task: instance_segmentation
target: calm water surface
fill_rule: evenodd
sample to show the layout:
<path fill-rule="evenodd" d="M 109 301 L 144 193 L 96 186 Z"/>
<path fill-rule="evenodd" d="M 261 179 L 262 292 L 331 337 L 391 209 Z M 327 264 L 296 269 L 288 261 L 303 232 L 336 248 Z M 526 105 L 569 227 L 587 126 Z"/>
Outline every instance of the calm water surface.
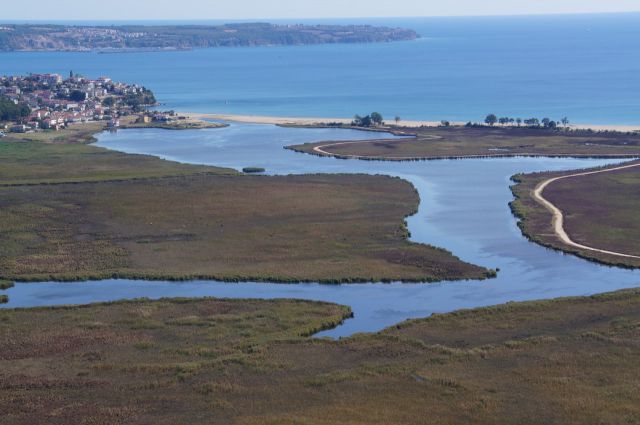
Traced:
<path fill-rule="evenodd" d="M 510 176 L 519 172 L 572 169 L 609 163 L 602 160 L 526 158 L 417 162 L 374 162 L 315 157 L 281 149 L 285 145 L 310 141 L 359 139 L 376 137 L 370 133 L 345 130 L 315 129 L 287 129 L 273 126 L 234 124 L 230 128 L 194 131 L 132 130 L 101 134 L 98 145 L 129 153 L 144 153 L 184 162 L 225 166 L 238 169 L 247 166 L 265 167 L 270 174 L 356 172 L 399 176 L 412 182 L 418 189 L 422 200 L 419 212 L 408 220 L 413 240 L 447 248 L 466 261 L 501 270 L 497 279 L 433 284 L 398 284 L 326 285 L 311 284 L 287 285 L 256 283 L 187 282 L 183 283 L 127 281 L 122 280 L 81 283 L 51 283 L 19 284 L 8 292 L 11 307 L 84 303 L 140 297 L 208 296 L 238 298 L 294 298 L 335 302 L 350 305 L 356 316 L 336 329 L 320 334 L 335 337 L 378 330 L 409 318 L 424 317 L 433 313 L 516 301 L 592 294 L 640 286 L 640 272 L 602 266 L 532 244 L 522 236 L 508 208 L 512 196 L 509 190 Z"/>
<path fill-rule="evenodd" d="M 371 20 L 366 23 L 412 27 L 423 36 L 420 40 L 403 43 L 196 50 L 188 52 L 119 54 L 65 53 L 0 53 L 0 74 L 23 74 L 31 72 L 77 72 L 93 77 L 105 74 L 122 81 L 141 83 L 152 89 L 167 108 L 190 111 L 291 116 L 346 116 L 378 110 L 388 117 L 399 115 L 406 119 L 481 120 L 488 112 L 516 116 L 568 116 L 572 121 L 611 124 L 640 124 L 640 14 L 499 18 L 444 18 L 389 20 Z M 8 291 L 11 307 L 81 303 L 140 297 L 203 296 L 242 298 L 296 298 L 337 302 L 352 306 L 357 317 L 322 335 L 339 336 L 380 329 L 403 320 L 458 309 L 514 301 L 589 294 L 640 286 L 640 272 L 605 267 L 534 245 L 523 238 L 507 206 L 511 198 L 509 176 L 519 172 L 570 169 L 605 164 L 603 160 L 551 159 L 507 159 L 394 163 L 350 161 L 313 157 L 281 149 L 284 145 L 318 140 L 371 138 L 372 134 L 342 130 L 305 130 L 253 125 L 234 125 L 226 129 L 177 132 L 146 130 L 102 134 L 99 145 L 126 152 L 145 153 L 179 161 L 232 167 L 261 166 L 273 174 L 320 172 L 357 172 L 400 176 L 412 182 L 419 190 L 422 201 L 419 213 L 407 220 L 414 240 L 447 248 L 466 261 L 501 270 L 498 279 L 430 285 L 374 284 L 333 286 L 203 282 L 182 283 L 113 281 L 78 283 L 20 284 Z"/>
<path fill-rule="evenodd" d="M 146 84 L 167 107 L 185 111 L 294 116 L 348 117 L 377 110 L 390 119 L 397 115 L 407 119 L 482 120 L 490 111 L 500 115 L 549 117 L 559 119 L 565 116 L 578 123 L 640 124 L 640 14 L 459 18 L 377 19 L 359 22 L 380 25 L 401 26 L 414 29 L 423 37 L 416 41 L 382 44 L 267 47 L 263 48 L 223 48 L 182 52 L 105 54 L 83 53 L 0 53 L 0 74 L 39 72 L 58 72 L 66 75 L 71 71 L 94 77 L 106 74 L 117 80 Z"/>

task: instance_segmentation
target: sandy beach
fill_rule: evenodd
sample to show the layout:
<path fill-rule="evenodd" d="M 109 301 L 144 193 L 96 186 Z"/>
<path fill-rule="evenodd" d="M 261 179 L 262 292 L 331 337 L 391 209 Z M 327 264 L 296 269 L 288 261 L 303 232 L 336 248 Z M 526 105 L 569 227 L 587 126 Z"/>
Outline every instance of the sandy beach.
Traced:
<path fill-rule="evenodd" d="M 327 123 L 337 123 L 350 124 L 353 118 L 290 117 L 278 117 L 272 116 L 250 115 L 216 114 L 185 112 L 179 112 L 180 115 L 185 115 L 192 119 L 210 119 L 234 122 L 263 124 L 284 125 L 311 125 Z M 640 131 L 640 124 L 636 125 L 612 125 L 590 124 L 570 124 L 571 129 L 591 129 L 595 131 L 614 131 L 627 132 Z M 400 120 L 399 125 L 404 127 L 439 126 L 441 121 L 432 121 Z M 451 122 L 451 125 L 464 125 L 466 122 Z M 390 124 L 395 124 L 395 122 L 386 122 Z"/>
<path fill-rule="evenodd" d="M 235 122 L 263 124 L 286 125 L 310 125 L 328 123 L 338 123 L 347 124 L 351 123 L 352 118 L 336 118 L 304 117 L 278 117 L 270 116 L 248 115 L 214 114 L 183 112 L 179 112 L 180 115 L 185 115 L 192 119 L 211 119 Z M 439 121 L 418 121 L 400 120 L 399 125 L 406 127 L 435 126 L 441 125 Z M 463 125 L 464 123 L 451 122 L 452 125 Z M 395 122 L 387 122 L 391 124 L 395 124 Z"/>

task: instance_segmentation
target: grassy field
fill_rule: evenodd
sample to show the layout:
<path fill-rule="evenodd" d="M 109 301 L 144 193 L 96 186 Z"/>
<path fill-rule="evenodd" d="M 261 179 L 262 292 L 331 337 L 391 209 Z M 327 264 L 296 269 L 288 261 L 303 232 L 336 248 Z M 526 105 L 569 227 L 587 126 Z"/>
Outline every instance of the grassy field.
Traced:
<path fill-rule="evenodd" d="M 329 154 L 341 158 L 354 158 L 376 160 L 393 160 L 438 159 L 472 157 L 535 156 L 556 156 L 615 157 L 638 156 L 640 152 L 640 135 L 620 133 L 599 133 L 584 131 L 557 131 L 541 129 L 485 127 L 478 128 L 456 127 L 398 128 L 393 131 L 399 135 L 414 134 L 418 137 L 407 139 L 384 139 L 351 143 L 335 144 L 341 142 L 324 142 L 290 146 L 287 148 L 300 152 L 321 155 Z M 326 153 L 316 151 L 314 148 L 319 148 Z"/>
<path fill-rule="evenodd" d="M 147 424 L 203 423 L 229 424 L 422 424 L 427 423 L 522 424 L 628 424 L 640 422 L 640 290 L 589 297 L 507 305 L 436 316 L 432 318 L 407 322 L 377 334 L 363 335 L 337 341 L 308 339 L 309 333 L 337 324 L 351 313 L 347 308 L 326 304 L 292 301 L 171 300 L 126 302 L 78 307 L 0 310 L 0 414 L 5 424 Z"/>
<path fill-rule="evenodd" d="M 120 277 L 167 279 L 207 278 L 229 280 L 354 282 L 388 280 L 423 281 L 486 277 L 487 270 L 461 262 L 446 251 L 408 242 L 402 219 L 416 211 L 419 200 L 414 188 L 403 180 L 383 176 L 334 175 L 269 177 L 200 175 L 188 177 L 63 185 L 0 187 L 0 269 L 4 278 L 34 280 Z"/>
<path fill-rule="evenodd" d="M 83 133 L 64 133 L 72 139 L 37 141 L 9 141 L 0 141 L 0 259 L 0 278 L 23 280 L 70 280 L 118 277 L 149 279 L 178 279 L 205 278 L 226 280 L 355 282 L 385 280 L 420 282 L 456 279 L 476 279 L 495 275 L 492 271 L 465 263 L 444 250 L 408 242 L 404 218 L 417 210 L 419 199 L 413 187 L 405 181 L 381 176 L 347 175 L 271 177 L 246 176 L 229 169 L 179 164 L 152 157 L 113 152 L 86 144 L 91 137 L 92 126 Z M 52 135 L 56 133 L 39 133 L 32 136 Z"/>
<path fill-rule="evenodd" d="M 561 210 L 565 216 L 564 228 L 573 241 L 590 247 L 633 255 L 640 255 L 640 175 L 640 170 L 633 168 L 627 170 L 623 170 L 559 180 L 548 186 L 543 192 L 543 196 Z M 608 264 L 632 267 L 640 267 L 640 260 L 609 255 L 587 250 L 583 250 L 565 245 L 554 234 L 551 222 L 551 213 L 532 197 L 532 192 L 539 183 L 553 177 L 575 173 L 573 172 L 540 173 L 516 176 L 517 185 L 512 189 L 517 199 L 512 204 L 513 212 L 521 219 L 520 226 L 525 235 L 541 244 L 575 253 L 583 257 Z"/>
<path fill-rule="evenodd" d="M 95 141 L 94 135 L 101 131 L 107 130 L 107 121 L 96 121 L 94 122 L 72 124 L 58 131 L 50 130 L 41 130 L 36 132 L 26 133 L 10 133 L 4 138 L 0 142 L 34 142 L 57 143 L 75 144 L 82 143 L 90 143 Z M 119 117 L 121 129 L 132 128 L 155 128 L 171 130 L 186 130 L 209 129 L 226 127 L 226 124 L 206 121 L 189 119 L 165 123 L 159 122 L 141 123 L 137 123 L 138 115 Z"/>
<path fill-rule="evenodd" d="M 0 186 L 31 184 L 46 184 L 70 182 L 83 182 L 148 178 L 200 174 L 217 174 L 228 175 L 239 174 L 235 171 L 230 169 L 182 164 L 163 160 L 150 156 L 125 154 L 81 143 L 12 142 L 0 141 Z"/>
<path fill-rule="evenodd" d="M 10 133 L 7 138 L 0 139 L 0 186 L 20 184 L 30 184 L 76 182 L 151 178 L 199 174 L 215 174 L 230 175 L 239 173 L 230 169 L 182 164 L 163 160 L 150 156 L 125 154 L 88 145 L 95 140 L 94 135 L 106 129 L 105 122 L 91 122 L 89 123 L 72 125 L 60 131 L 44 131 L 32 133 Z M 134 122 L 136 117 L 124 117 L 120 120 L 124 126 L 138 126 Z M 203 121 L 197 121 L 205 128 L 217 128 L 221 125 L 207 123 Z M 142 124 L 149 128 L 154 127 L 162 128 L 160 123 Z M 182 122 L 183 126 L 192 122 Z"/>
<path fill-rule="evenodd" d="M 93 136 L 98 132 L 105 130 L 107 126 L 105 122 L 91 122 L 89 123 L 71 125 L 59 131 L 47 130 L 29 133 L 9 133 L 6 137 L 1 139 L 0 142 L 33 142 L 56 143 L 67 143 L 71 144 L 78 143 L 89 143 L 95 140 Z"/>

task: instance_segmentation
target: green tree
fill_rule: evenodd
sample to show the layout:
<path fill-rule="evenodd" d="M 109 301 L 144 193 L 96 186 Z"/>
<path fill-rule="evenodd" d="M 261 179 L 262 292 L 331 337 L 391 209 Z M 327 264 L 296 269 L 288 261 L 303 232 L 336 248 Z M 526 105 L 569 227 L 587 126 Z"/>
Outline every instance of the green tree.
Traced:
<path fill-rule="evenodd" d="M 112 96 L 108 96 L 110 97 L 106 97 L 102 102 L 102 106 L 103 105 L 107 107 L 111 107 L 115 105 L 116 103 L 116 98 Z"/>
<path fill-rule="evenodd" d="M 377 112 L 373 112 L 370 116 L 372 122 L 376 125 L 382 125 L 384 120 L 382 115 L 381 114 Z"/>
<path fill-rule="evenodd" d="M 30 115 L 31 111 L 29 107 L 25 104 L 16 104 L 11 100 L 7 98 L 0 98 L 0 121 L 17 121 Z"/>
<path fill-rule="evenodd" d="M 525 119 L 524 121 L 525 125 L 533 127 L 536 127 L 540 125 L 540 123 L 539 119 L 535 118 L 531 118 L 529 119 Z"/>
<path fill-rule="evenodd" d="M 498 119 L 496 115 L 494 114 L 489 114 L 485 119 L 485 123 L 491 126 L 495 125 L 498 121 Z"/>
<path fill-rule="evenodd" d="M 69 99 L 76 102 L 81 102 L 85 101 L 87 97 L 86 93 L 79 90 L 74 90 L 69 94 Z"/>
<path fill-rule="evenodd" d="M 394 119 L 397 126 L 401 120 L 401 117 L 399 116 L 396 116 Z"/>

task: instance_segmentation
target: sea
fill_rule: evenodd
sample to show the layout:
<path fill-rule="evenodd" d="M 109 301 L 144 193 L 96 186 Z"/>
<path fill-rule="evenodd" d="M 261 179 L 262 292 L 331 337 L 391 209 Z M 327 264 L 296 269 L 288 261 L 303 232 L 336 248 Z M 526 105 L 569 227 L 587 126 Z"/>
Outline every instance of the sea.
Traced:
<path fill-rule="evenodd" d="M 22 74 L 44 72 L 67 74 L 72 71 L 91 77 L 106 75 L 118 81 L 143 84 L 155 92 L 164 109 L 227 114 L 282 116 L 345 117 L 377 111 L 390 120 L 397 116 L 409 120 L 481 121 L 488 113 L 514 117 L 547 117 L 558 120 L 567 116 L 573 123 L 640 125 L 640 13 L 624 14 L 570 15 L 504 17 L 457 17 L 295 21 L 305 23 L 353 23 L 413 28 L 420 34 L 419 40 L 377 44 L 349 44 L 202 49 L 176 52 L 117 53 L 25 52 L 0 53 L 0 74 Z M 153 24 L 222 23 L 218 21 L 149 21 Z M 117 24 L 113 22 L 73 22 L 97 24 Z M 276 23 L 289 23 L 293 21 L 272 21 Z"/>

